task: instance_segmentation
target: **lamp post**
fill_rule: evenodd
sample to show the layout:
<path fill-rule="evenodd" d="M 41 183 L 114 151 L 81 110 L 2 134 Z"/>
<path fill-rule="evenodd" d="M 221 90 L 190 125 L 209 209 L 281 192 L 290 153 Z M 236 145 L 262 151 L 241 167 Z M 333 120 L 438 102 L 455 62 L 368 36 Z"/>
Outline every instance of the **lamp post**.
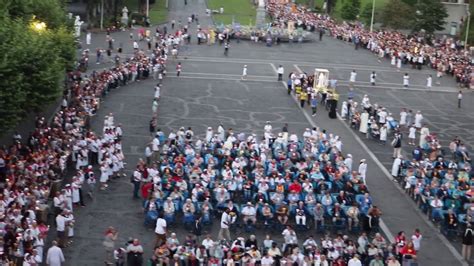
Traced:
<path fill-rule="evenodd" d="M 100 28 L 102 31 L 103 27 L 104 13 L 104 0 L 101 0 L 101 6 L 100 11 L 101 9 L 100 24 Z"/>
<path fill-rule="evenodd" d="M 375 11 L 375 0 L 373 0 L 372 3 L 372 12 L 371 17 L 370 28 L 370 32 L 374 31 L 373 30 L 374 19 Z"/>
<path fill-rule="evenodd" d="M 149 14 L 149 0 L 146 0 L 146 17 L 148 20 Z"/>
<path fill-rule="evenodd" d="M 464 44 L 464 48 L 467 49 L 468 43 L 469 32 L 470 22 L 471 14 L 468 6 L 467 15 L 467 24 L 466 28 Z"/>

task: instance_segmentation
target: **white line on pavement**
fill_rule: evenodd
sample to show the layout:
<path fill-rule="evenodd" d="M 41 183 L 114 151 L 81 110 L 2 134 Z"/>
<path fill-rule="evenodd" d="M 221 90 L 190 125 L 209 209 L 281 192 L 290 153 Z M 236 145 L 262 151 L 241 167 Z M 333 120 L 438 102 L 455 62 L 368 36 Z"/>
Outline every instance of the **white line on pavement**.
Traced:
<path fill-rule="evenodd" d="M 297 64 L 293 64 L 293 65 L 299 72 L 303 73 L 304 71 L 301 70 Z"/>
<path fill-rule="evenodd" d="M 446 88 L 446 90 L 440 88 L 429 90 L 420 85 L 414 85 L 408 88 L 403 87 L 401 84 L 391 83 L 379 83 L 375 86 L 371 86 L 369 82 L 356 82 L 354 86 L 358 88 L 387 89 L 413 91 L 436 92 L 440 92 L 457 93 L 457 91 L 453 89 Z M 227 80 L 233 81 L 234 80 L 240 80 L 241 75 L 235 74 L 224 74 L 208 73 L 186 72 L 181 72 L 180 77 L 176 77 L 176 72 L 168 72 L 167 78 L 184 78 L 191 79 L 189 78 L 204 79 Z M 245 81 L 271 82 L 275 82 L 275 77 L 271 76 L 261 76 L 249 75 Z M 346 86 L 350 84 L 348 83 L 350 82 L 342 81 L 337 84 Z M 208 77 L 199 77 L 194 75 L 210 76 Z M 275 64 L 267 63 L 271 66 Z M 221 77 L 212 77 L 216 75 Z M 393 84 L 398 86 L 389 86 Z M 296 69 L 302 72 L 301 69 Z M 186 76 L 191 75 L 193 76 Z"/>

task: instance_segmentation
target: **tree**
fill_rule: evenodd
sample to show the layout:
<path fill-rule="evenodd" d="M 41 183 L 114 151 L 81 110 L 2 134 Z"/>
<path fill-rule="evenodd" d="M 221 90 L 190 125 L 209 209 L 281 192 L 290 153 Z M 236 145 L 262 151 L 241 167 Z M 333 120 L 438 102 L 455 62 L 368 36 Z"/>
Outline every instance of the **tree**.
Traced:
<path fill-rule="evenodd" d="M 413 27 L 413 31 L 417 32 L 423 30 L 428 34 L 433 34 L 435 31 L 444 30 L 445 20 L 448 16 L 447 11 L 444 5 L 438 0 L 421 0 L 416 6 L 417 11 L 415 13 L 415 17 Z"/>
<path fill-rule="evenodd" d="M 349 20 L 353 20 L 357 19 L 360 9 L 360 4 L 361 6 L 360 0 L 346 0 L 341 9 L 341 17 L 344 19 Z"/>
<path fill-rule="evenodd" d="M 370 2 L 366 4 L 361 11 L 360 16 L 361 21 L 368 25 L 370 24 L 372 15 L 373 4 L 374 3 Z M 374 20 L 374 22 L 376 18 L 378 18 L 379 11 L 376 9 L 375 8 Z"/>
<path fill-rule="evenodd" d="M 393 29 L 404 29 L 408 28 L 412 25 L 413 19 L 413 11 L 411 7 L 403 1 L 399 0 L 389 0 L 383 9 L 381 13 L 381 21 L 384 27 L 387 27 Z"/>
<path fill-rule="evenodd" d="M 64 10 L 59 0 L 3 0 L 4 4 L 0 5 L 0 52 L 0 132 L 4 132 L 13 127 L 29 112 L 36 112 L 59 97 L 64 89 L 62 83 L 66 69 L 72 69 L 76 54 L 74 39 L 72 34 L 71 23 L 67 18 Z M 31 24 L 35 21 L 45 23 L 46 29 L 36 30 Z"/>

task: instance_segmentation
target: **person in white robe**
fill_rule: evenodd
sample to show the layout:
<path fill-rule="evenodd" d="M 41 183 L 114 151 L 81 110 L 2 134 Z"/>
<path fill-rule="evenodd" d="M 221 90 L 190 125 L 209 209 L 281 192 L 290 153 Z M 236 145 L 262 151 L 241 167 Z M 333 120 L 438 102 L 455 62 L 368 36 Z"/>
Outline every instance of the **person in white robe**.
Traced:
<path fill-rule="evenodd" d="M 346 118 L 348 114 L 348 106 L 346 101 L 343 101 L 341 111 L 341 117 L 342 119 L 346 119 Z"/>
<path fill-rule="evenodd" d="M 225 140 L 225 130 L 223 126 L 221 125 L 219 125 L 217 130 L 218 138 L 218 139 L 220 142 L 224 142 Z"/>
<path fill-rule="evenodd" d="M 391 175 L 396 178 L 397 176 L 398 178 L 400 168 L 401 166 L 402 160 L 402 156 L 398 156 L 394 161 L 392 165 L 391 171 Z"/>
<path fill-rule="evenodd" d="M 408 144 L 411 145 L 415 145 L 416 135 L 416 129 L 414 125 L 413 125 L 409 128 L 409 132 L 408 139 L 409 139 Z"/>
<path fill-rule="evenodd" d="M 78 204 L 80 201 L 80 194 L 79 190 L 81 187 L 81 185 L 78 178 L 76 177 L 71 185 L 72 191 L 72 200 L 73 204 Z"/>
<path fill-rule="evenodd" d="M 347 154 L 347 156 L 344 161 L 344 163 L 348 169 L 349 172 L 352 172 L 352 167 L 353 161 L 352 156 L 351 154 Z"/>
<path fill-rule="evenodd" d="M 405 128 L 403 127 L 407 126 L 407 113 L 405 108 L 404 107 L 400 113 L 400 116 L 399 125 L 401 128 Z"/>
<path fill-rule="evenodd" d="M 429 129 L 424 125 L 423 126 L 420 131 L 420 136 L 419 145 L 422 149 L 426 143 L 427 143 L 426 138 L 430 133 Z"/>
<path fill-rule="evenodd" d="M 52 247 L 49 248 L 47 254 L 46 264 L 50 266 L 62 266 L 65 261 L 65 259 L 62 250 L 57 246 L 57 242 L 55 241 L 52 242 Z"/>
<path fill-rule="evenodd" d="M 419 129 L 422 127 L 423 118 L 423 114 L 422 116 L 421 111 L 417 111 L 417 113 L 415 115 L 415 126 L 418 130 Z"/>
<path fill-rule="evenodd" d="M 211 141 L 214 134 L 214 132 L 212 128 L 213 127 L 208 127 L 208 128 L 206 132 L 206 143 L 212 142 Z"/>
<path fill-rule="evenodd" d="M 369 116 L 368 112 L 364 111 L 361 115 L 361 119 L 360 123 L 359 132 L 366 134 L 368 129 L 368 122 Z"/>
<path fill-rule="evenodd" d="M 365 159 L 362 159 L 360 162 L 358 169 L 358 172 L 364 184 L 366 184 L 366 178 L 367 168 L 367 164 Z"/>

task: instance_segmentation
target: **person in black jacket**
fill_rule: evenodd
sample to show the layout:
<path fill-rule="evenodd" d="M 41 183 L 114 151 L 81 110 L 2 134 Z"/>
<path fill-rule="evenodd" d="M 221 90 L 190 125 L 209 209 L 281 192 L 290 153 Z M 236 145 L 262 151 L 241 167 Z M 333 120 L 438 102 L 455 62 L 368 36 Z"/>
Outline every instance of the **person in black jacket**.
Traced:
<path fill-rule="evenodd" d="M 474 232 L 472 228 L 470 223 L 468 223 L 464 233 L 462 237 L 462 254 L 463 258 L 467 261 L 469 261 L 471 256 L 471 248 L 472 248 Z"/>

